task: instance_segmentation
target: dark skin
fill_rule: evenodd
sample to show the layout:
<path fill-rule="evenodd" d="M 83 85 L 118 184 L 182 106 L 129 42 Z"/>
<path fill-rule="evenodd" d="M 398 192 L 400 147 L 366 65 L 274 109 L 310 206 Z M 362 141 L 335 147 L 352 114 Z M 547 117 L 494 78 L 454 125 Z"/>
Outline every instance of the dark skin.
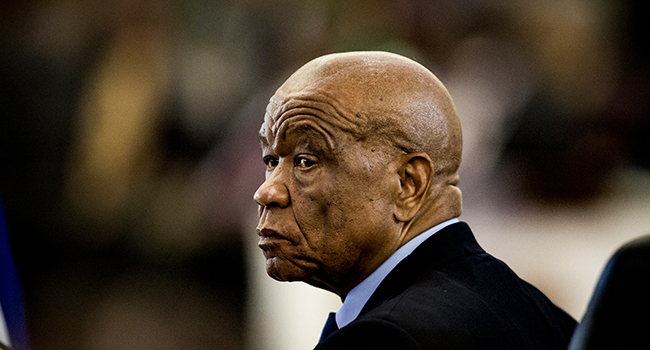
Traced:
<path fill-rule="evenodd" d="M 461 196 L 456 184 L 461 147 L 460 126 L 453 104 L 446 90 L 433 74 L 417 63 L 397 55 L 377 52 L 359 52 L 323 56 L 304 65 L 280 87 L 270 101 L 260 134 L 267 179 L 255 193 L 254 199 L 259 205 L 259 245 L 265 255 L 267 273 L 276 280 L 301 281 L 332 291 L 344 299 L 349 291 L 368 276 L 399 248 L 411 239 L 436 224 L 460 215 Z"/>

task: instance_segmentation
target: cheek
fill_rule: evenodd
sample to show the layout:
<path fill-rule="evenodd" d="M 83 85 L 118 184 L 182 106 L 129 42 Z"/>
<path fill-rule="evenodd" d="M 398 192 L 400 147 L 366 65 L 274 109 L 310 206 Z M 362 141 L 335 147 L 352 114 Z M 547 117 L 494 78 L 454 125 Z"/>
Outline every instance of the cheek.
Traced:
<path fill-rule="evenodd" d="M 346 188 L 333 186 L 320 191 L 306 192 L 294 201 L 294 213 L 305 242 L 315 254 L 323 257 L 327 256 L 333 259 L 342 254 L 353 254 L 352 250 L 361 242 L 367 219 L 373 216 L 373 202 L 363 197 L 368 193 L 361 193 L 354 191 L 350 192 Z"/>
<path fill-rule="evenodd" d="M 301 227 L 322 230 L 334 230 L 339 226 L 341 221 L 347 221 L 346 217 L 350 212 L 350 201 L 345 194 L 346 190 L 342 184 L 343 181 L 337 182 L 326 179 L 319 179 L 316 184 L 296 191 L 296 195 L 293 199 L 294 212 L 297 220 Z"/>
<path fill-rule="evenodd" d="M 304 251 L 330 269 L 336 269 L 345 264 L 342 260 L 350 258 L 346 255 L 352 254 L 353 242 L 356 237 L 351 234 L 351 225 L 355 222 L 350 216 L 351 209 L 336 188 L 324 188 L 319 191 L 303 191 L 300 196 L 295 197 L 293 203 L 295 219 L 300 229 Z"/>
<path fill-rule="evenodd" d="M 336 227 L 337 223 L 340 219 L 339 215 L 335 215 L 340 212 L 337 208 L 337 204 L 336 199 L 331 196 L 316 192 L 310 191 L 305 191 L 299 196 L 294 196 L 293 201 L 293 206 L 295 219 L 308 245 L 315 248 L 323 240 L 327 238 L 328 232 L 330 232 Z"/>

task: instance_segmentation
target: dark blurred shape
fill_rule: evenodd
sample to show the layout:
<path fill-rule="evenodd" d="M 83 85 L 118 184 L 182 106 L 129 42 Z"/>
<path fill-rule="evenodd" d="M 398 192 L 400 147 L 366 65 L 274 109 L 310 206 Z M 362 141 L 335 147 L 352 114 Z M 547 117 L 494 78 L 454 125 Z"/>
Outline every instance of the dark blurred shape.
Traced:
<path fill-rule="evenodd" d="M 650 308 L 650 235 L 646 235 L 630 242 L 619 248 L 610 260 L 602 273 L 581 323 L 575 331 L 568 350 L 627 349 L 643 348 L 647 347 L 647 331 L 650 326 L 648 319 Z"/>
<path fill-rule="evenodd" d="M 514 130 L 506 147 L 505 155 L 521 172 L 523 191 L 539 200 L 553 203 L 559 201 L 577 201 L 588 200 L 600 194 L 610 173 L 618 165 L 623 146 L 619 135 L 596 116 L 575 116 L 553 104 L 547 97 L 540 94 L 532 98 L 527 107 L 515 120 Z"/>
<path fill-rule="evenodd" d="M 626 155 L 632 164 L 648 170 L 650 169 L 650 120 L 650 47 L 647 34 L 649 29 L 650 3 L 642 0 L 622 0 L 621 5 L 621 13 L 618 24 L 620 31 L 620 48 L 622 72 L 621 82 L 617 90 L 614 101 L 609 112 L 612 123 L 610 127 L 620 132 L 622 138 L 625 142 Z"/>

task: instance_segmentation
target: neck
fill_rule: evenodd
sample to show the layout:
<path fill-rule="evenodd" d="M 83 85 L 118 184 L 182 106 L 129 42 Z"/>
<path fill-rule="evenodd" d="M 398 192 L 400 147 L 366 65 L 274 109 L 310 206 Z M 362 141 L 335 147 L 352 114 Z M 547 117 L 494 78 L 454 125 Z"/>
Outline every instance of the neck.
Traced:
<path fill-rule="evenodd" d="M 430 197 L 431 199 L 424 203 L 413 219 L 405 224 L 402 229 L 402 240 L 400 246 L 404 244 L 428 229 L 437 225 L 443 222 L 460 216 L 462 211 L 462 199 L 460 190 L 455 186 L 446 186 L 437 194 L 433 193 Z"/>

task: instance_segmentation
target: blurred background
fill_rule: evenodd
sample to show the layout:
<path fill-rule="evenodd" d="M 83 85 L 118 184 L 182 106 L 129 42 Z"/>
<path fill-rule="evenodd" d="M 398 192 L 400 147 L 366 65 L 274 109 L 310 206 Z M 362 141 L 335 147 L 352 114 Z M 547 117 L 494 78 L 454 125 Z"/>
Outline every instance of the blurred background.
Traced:
<path fill-rule="evenodd" d="M 471 225 L 480 243 L 579 320 L 606 261 L 620 244 L 650 231 L 650 75 L 647 37 L 649 4 L 641 0 L 546 0 L 542 1 L 436 0 L 268 0 L 156 0 L 5 0 L 0 3 L 0 189 L 12 249 L 24 293 L 31 349 L 311 349 L 329 312 L 339 308 L 337 297 L 300 284 L 280 284 L 265 277 L 263 260 L 255 241 L 256 208 L 251 196 L 264 177 L 257 135 L 268 98 L 288 75 L 311 58 L 331 52 L 355 50 L 387 50 L 414 58 L 438 75 L 452 93 L 463 125 L 465 147 L 460 186 L 464 194 L 464 220 Z"/>

